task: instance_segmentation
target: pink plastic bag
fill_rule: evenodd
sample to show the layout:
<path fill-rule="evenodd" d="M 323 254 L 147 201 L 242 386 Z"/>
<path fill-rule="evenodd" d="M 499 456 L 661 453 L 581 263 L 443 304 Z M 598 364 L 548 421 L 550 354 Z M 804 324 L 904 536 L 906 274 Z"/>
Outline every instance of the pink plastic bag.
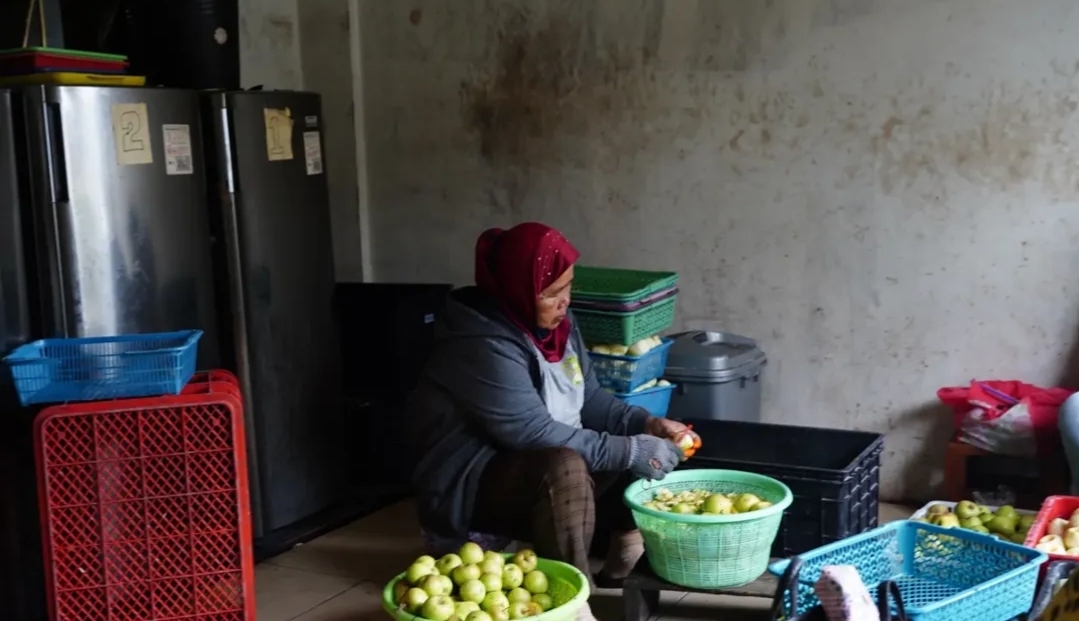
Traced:
<path fill-rule="evenodd" d="M 1058 407 L 1074 392 L 1061 388 L 1043 388 L 1017 381 L 972 381 L 968 387 L 949 387 L 938 390 L 938 398 L 952 409 L 957 440 L 993 453 L 1023 457 L 1046 456 L 1059 452 L 1059 433 L 1057 427 Z"/>

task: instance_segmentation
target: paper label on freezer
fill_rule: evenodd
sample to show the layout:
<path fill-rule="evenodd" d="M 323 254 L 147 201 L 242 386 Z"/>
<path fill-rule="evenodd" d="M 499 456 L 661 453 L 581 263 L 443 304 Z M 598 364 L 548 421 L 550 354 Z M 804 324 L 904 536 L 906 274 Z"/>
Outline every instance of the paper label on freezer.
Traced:
<path fill-rule="evenodd" d="M 268 160 L 273 161 L 290 160 L 294 159 L 292 144 L 293 121 L 289 108 L 279 109 L 264 108 L 264 115 Z"/>
<path fill-rule="evenodd" d="M 190 130 L 190 126 L 185 124 L 166 124 L 162 126 L 165 158 L 167 175 L 189 175 L 194 173 L 193 158 Z"/>
<path fill-rule="evenodd" d="M 111 105 L 111 120 L 118 165 L 126 165 L 152 164 L 153 160 L 148 112 L 146 103 L 120 103 Z"/>
<path fill-rule="evenodd" d="M 306 169 L 307 175 L 317 175 L 323 173 L 323 165 L 320 140 L 320 133 L 317 131 L 306 131 L 303 135 Z"/>

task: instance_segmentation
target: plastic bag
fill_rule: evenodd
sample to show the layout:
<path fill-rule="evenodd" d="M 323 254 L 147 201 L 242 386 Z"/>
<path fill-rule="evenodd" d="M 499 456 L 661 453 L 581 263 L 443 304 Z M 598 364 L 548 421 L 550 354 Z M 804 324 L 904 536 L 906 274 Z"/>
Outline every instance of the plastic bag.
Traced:
<path fill-rule="evenodd" d="M 1017 381 L 972 381 L 968 387 L 949 387 L 938 390 L 938 399 L 953 409 L 953 420 L 959 441 L 993 453 L 1023 457 L 1047 456 L 1058 452 L 1059 434 L 1057 427 L 1057 415 L 1059 407 L 1073 392 L 1062 388 L 1043 388 Z"/>

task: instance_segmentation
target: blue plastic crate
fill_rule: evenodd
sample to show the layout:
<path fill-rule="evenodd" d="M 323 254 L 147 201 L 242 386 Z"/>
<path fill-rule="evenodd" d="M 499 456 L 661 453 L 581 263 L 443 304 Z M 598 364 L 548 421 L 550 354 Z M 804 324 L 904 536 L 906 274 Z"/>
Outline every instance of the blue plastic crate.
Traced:
<path fill-rule="evenodd" d="M 640 357 L 600 354 L 589 352 L 589 358 L 601 386 L 617 393 L 630 393 L 640 386 L 663 375 L 670 348 L 673 343 L 673 339 L 663 339 L 661 344 Z"/>
<path fill-rule="evenodd" d="M 1007 621 L 1027 612 L 1031 605 L 1037 585 L 1039 566 L 1049 557 L 1038 551 L 962 528 L 949 529 L 914 521 L 898 521 L 799 555 L 803 563 L 798 573 L 797 613 L 802 614 L 820 603 L 812 588 L 825 565 L 851 565 L 857 568 L 864 582 L 871 591 L 884 580 L 893 580 L 899 587 L 910 621 Z M 784 560 L 771 564 L 768 571 L 781 576 L 791 561 Z"/>
<path fill-rule="evenodd" d="M 77 401 L 88 401 L 179 394 L 195 372 L 198 344 L 202 331 L 191 330 L 176 332 L 104 337 L 39 340 L 20 347 L 3 359 L 11 370 L 16 390 L 23 405 Z"/>
<path fill-rule="evenodd" d="M 655 417 L 666 417 L 672 393 L 676 386 L 672 384 L 667 386 L 658 386 L 632 393 L 615 393 L 615 396 L 629 404 L 641 407 L 647 410 Z"/>

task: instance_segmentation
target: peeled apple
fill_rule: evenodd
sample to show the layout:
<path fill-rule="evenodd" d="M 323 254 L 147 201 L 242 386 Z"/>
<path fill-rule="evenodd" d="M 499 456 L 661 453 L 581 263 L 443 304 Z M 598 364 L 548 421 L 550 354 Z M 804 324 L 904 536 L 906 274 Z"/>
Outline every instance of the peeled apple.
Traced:
<path fill-rule="evenodd" d="M 1079 528 L 1072 527 L 1067 529 L 1063 538 L 1064 546 L 1069 549 L 1074 548 L 1079 548 Z"/>
<path fill-rule="evenodd" d="M 1054 535 L 1058 537 L 1062 537 L 1069 526 L 1069 521 L 1061 518 L 1056 518 L 1051 521 L 1046 532 L 1050 535 Z"/>

